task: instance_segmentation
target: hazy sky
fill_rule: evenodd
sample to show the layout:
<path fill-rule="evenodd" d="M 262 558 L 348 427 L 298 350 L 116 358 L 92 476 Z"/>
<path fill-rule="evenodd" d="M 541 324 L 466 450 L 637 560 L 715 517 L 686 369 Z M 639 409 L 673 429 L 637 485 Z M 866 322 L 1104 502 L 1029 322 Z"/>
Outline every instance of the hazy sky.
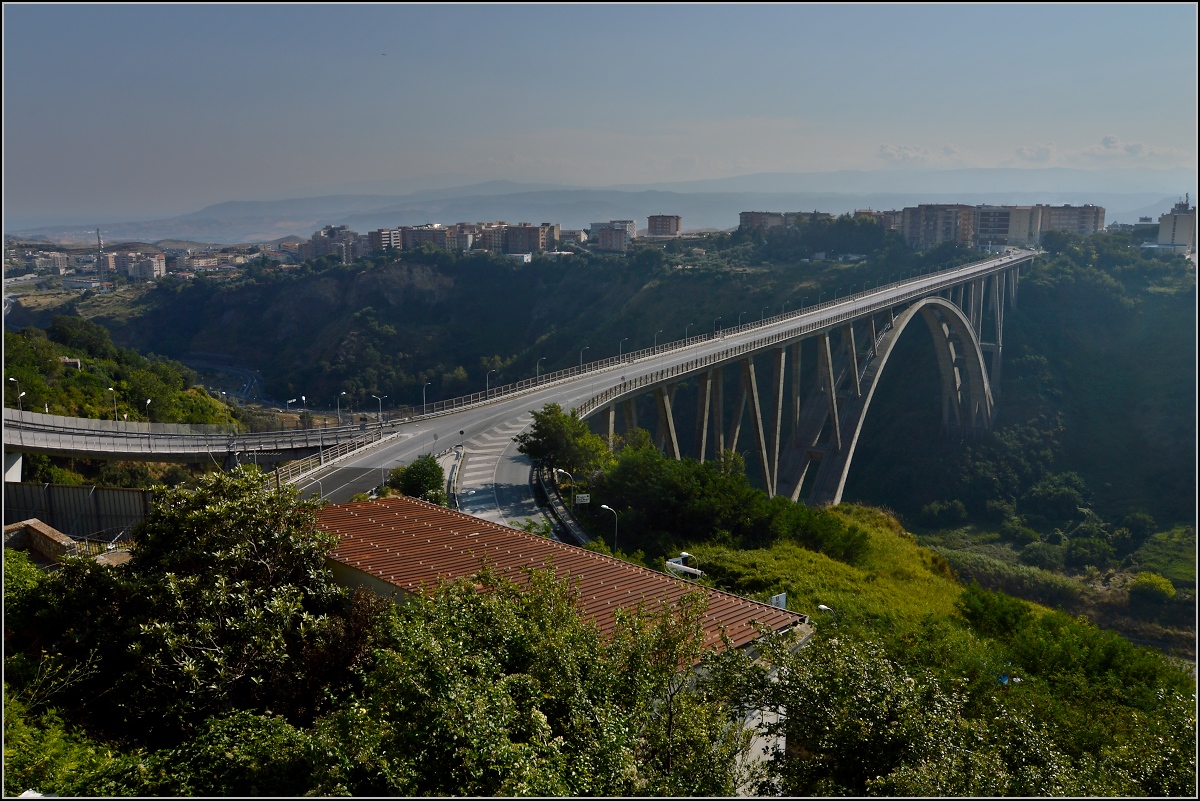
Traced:
<path fill-rule="evenodd" d="M 721 177 L 755 172 L 1011 166 L 1196 167 L 1197 135 L 1197 18 L 1195 5 L 797 6 L 92 6 L 4 5 L 4 195 L 6 224 L 27 220 L 98 221 L 170 216 L 224 200 L 280 198 L 362 183 L 441 175 L 595 186 Z"/>

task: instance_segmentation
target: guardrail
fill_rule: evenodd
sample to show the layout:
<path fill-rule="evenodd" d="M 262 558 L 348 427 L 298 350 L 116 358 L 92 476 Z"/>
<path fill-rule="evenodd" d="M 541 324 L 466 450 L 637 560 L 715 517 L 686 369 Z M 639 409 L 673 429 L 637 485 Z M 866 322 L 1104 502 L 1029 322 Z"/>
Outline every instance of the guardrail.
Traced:
<path fill-rule="evenodd" d="M 379 423 L 376 431 L 395 430 L 399 424 L 451 414 L 471 406 L 482 405 L 558 384 L 589 373 L 599 372 L 657 357 L 695 345 L 739 335 L 896 289 L 911 282 L 904 279 L 762 319 L 603 359 L 451 399 L 425 404 L 421 407 L 405 406 L 391 412 L 402 419 Z M 946 277 L 931 284 L 923 282 L 920 287 L 865 308 L 860 308 L 723 351 L 725 355 L 705 357 L 711 363 L 828 327 L 864 314 L 897 305 L 915 297 L 927 295 L 969 279 L 1030 260 L 1036 253 L 1027 252 L 944 269 L 925 275 Z M 5 421 L 13 420 L 16 425 L 6 426 L 5 443 L 21 446 L 20 430 L 50 430 L 56 428 L 67 434 L 84 436 L 83 429 L 97 437 L 122 435 L 149 442 L 151 446 L 127 451 L 148 454 L 156 453 L 153 441 L 154 431 L 140 432 L 136 426 L 170 426 L 179 424 L 125 423 L 62 417 L 4 409 Z M 362 430 L 351 427 L 293 431 L 290 437 L 280 437 L 284 432 L 258 434 L 224 435 L 217 443 L 215 435 L 205 434 L 188 447 L 159 448 L 161 452 L 205 453 L 322 447 L 324 434 L 340 438 L 342 432 L 353 434 Z M 24 422 L 24 415 L 58 418 L 63 424 Z M 191 434 L 172 434 L 164 431 L 157 436 L 170 436 L 173 444 L 186 445 Z M 18 432 L 18 441 L 10 439 L 9 430 Z M 668 377 L 679 373 L 679 367 L 671 369 Z"/>
<path fill-rule="evenodd" d="M 990 262 L 984 267 L 965 275 L 956 270 L 955 275 L 862 307 L 856 307 L 828 317 L 742 344 L 625 382 L 602 392 L 577 407 L 580 418 L 585 417 L 610 401 L 636 389 L 657 384 L 669 378 L 686 374 L 733 360 L 740 356 L 760 350 L 773 344 L 788 341 L 830 328 L 865 315 L 882 311 L 913 299 L 927 296 L 959 283 L 979 273 L 988 273 L 1001 267 Z M 881 289 L 851 295 L 843 299 L 818 305 L 818 309 L 855 302 L 883 291 L 900 286 L 904 282 L 895 282 Z M 812 313 L 811 307 L 795 315 Z M 995 260 L 1005 261 L 1004 268 L 1010 266 L 1012 260 Z"/>

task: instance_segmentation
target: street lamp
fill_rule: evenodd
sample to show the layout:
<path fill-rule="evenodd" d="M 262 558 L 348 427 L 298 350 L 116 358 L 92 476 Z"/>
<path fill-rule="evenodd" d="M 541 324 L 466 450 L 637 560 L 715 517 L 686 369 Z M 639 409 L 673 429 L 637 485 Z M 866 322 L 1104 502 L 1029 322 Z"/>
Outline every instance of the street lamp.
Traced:
<path fill-rule="evenodd" d="M 337 415 L 339 423 L 339 428 L 342 424 L 342 419 L 340 413 L 340 397 L 348 394 L 343 390 L 339 395 L 336 400 L 337 404 Z"/>
<path fill-rule="evenodd" d="M 290 403 L 294 402 L 298 399 L 289 399 L 285 401 L 285 410 L 290 413 Z"/>
<path fill-rule="evenodd" d="M 380 396 L 370 395 L 374 398 L 379 402 L 379 411 L 378 415 L 379 427 L 382 428 L 382 399 L 386 398 L 386 395 L 381 397 Z"/>
<path fill-rule="evenodd" d="M 627 341 L 628 337 L 625 337 L 620 340 L 619 345 L 619 351 L 618 358 L 620 359 L 622 355 L 623 349 L 623 341 Z"/>
<path fill-rule="evenodd" d="M 490 386 L 489 381 L 491 372 L 497 372 L 496 368 L 488 371 L 487 375 L 485 377 L 485 400 L 488 396 Z"/>
<path fill-rule="evenodd" d="M 422 405 L 422 414 L 424 415 L 426 412 L 426 388 L 432 383 L 427 381 L 423 386 L 422 391 L 422 396 L 423 400 Z"/>
<path fill-rule="evenodd" d="M 613 549 L 614 555 L 617 551 L 618 523 L 618 516 L 616 511 L 610 507 L 602 504 L 600 508 L 611 512 L 614 516 L 614 538 Z"/>
<path fill-rule="evenodd" d="M 148 408 L 151 402 L 151 399 L 147 399 L 145 403 L 145 414 L 148 420 Z"/>
<path fill-rule="evenodd" d="M 23 391 L 19 393 L 18 397 L 19 411 L 23 411 L 23 405 L 22 398 L 27 394 Z"/>
<path fill-rule="evenodd" d="M 688 330 L 691 328 L 689 327 L 695 323 L 689 323 L 685 328 L 685 338 L 684 336 L 685 342 L 688 336 Z"/>
<path fill-rule="evenodd" d="M 582 373 L 583 365 L 583 353 L 588 349 L 590 349 L 590 346 L 586 346 L 581 349 L 580 356 L 580 370 Z"/>
<path fill-rule="evenodd" d="M 821 301 L 822 296 L 823 298 L 823 292 L 820 292 L 818 298 L 818 302 L 817 306 L 820 307 Z"/>
<path fill-rule="evenodd" d="M 664 331 L 660 329 L 654 334 L 653 347 L 653 352 L 657 354 L 657 335 Z"/>
<path fill-rule="evenodd" d="M 9 377 L 8 380 L 15 383 L 18 393 L 18 400 L 20 406 L 20 399 L 23 394 L 20 390 L 19 381 L 14 377 Z"/>
<path fill-rule="evenodd" d="M 554 468 L 555 480 L 557 485 L 557 476 L 560 474 L 565 475 L 572 483 L 572 505 L 574 505 L 575 499 L 575 487 L 573 481 L 573 476 L 568 472 L 558 468 Z"/>
<path fill-rule="evenodd" d="M 114 422 L 118 421 L 117 420 L 117 408 L 115 392 L 115 388 L 109 386 L 108 391 L 113 392 L 114 416 Z"/>
<path fill-rule="evenodd" d="M 742 316 L 746 313 L 744 311 L 739 313 L 738 324 L 740 328 Z"/>
<path fill-rule="evenodd" d="M 760 323 L 764 321 L 765 321 L 765 311 L 770 307 L 763 307 L 760 313 Z"/>
<path fill-rule="evenodd" d="M 788 305 L 789 301 L 784 301 L 782 305 L 781 311 L 781 315 L 785 314 L 786 312 L 786 306 Z"/>

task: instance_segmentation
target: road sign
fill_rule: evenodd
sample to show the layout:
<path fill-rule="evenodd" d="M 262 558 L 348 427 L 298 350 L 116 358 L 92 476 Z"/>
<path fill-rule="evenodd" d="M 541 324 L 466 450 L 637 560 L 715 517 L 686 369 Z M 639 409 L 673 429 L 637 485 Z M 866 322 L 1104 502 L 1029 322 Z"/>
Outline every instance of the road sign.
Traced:
<path fill-rule="evenodd" d="M 575 502 L 577 505 L 582 504 L 590 504 L 590 494 L 582 493 L 584 494 L 577 494 L 575 498 Z"/>

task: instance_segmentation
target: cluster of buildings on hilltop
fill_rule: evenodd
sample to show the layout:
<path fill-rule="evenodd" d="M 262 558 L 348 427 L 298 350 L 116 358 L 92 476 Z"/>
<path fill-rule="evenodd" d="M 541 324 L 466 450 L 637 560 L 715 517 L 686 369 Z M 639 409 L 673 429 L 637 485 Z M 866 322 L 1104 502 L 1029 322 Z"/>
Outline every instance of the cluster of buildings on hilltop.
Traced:
<path fill-rule="evenodd" d="M 990 250 L 1008 246 L 1030 246 L 1039 243 L 1043 234 L 1049 231 L 1064 231 L 1086 236 L 1105 230 L 1105 208 L 1094 205 L 1051 205 L 1007 206 L 948 204 L 922 204 L 900 210 L 880 211 L 869 209 L 855 210 L 854 218 L 872 218 L 885 229 L 898 231 L 910 247 L 922 249 L 949 242 Z M 1155 247 L 1183 254 L 1194 252 L 1196 211 L 1184 200 L 1158 219 L 1158 243 L 1148 243 L 1142 247 Z M 750 212 L 741 212 L 739 228 L 745 231 L 794 226 L 823 219 L 832 220 L 834 215 L 817 212 Z M 1138 226 L 1114 224 L 1106 230 L 1134 229 Z M 1143 218 L 1141 225 L 1151 225 L 1150 218 Z"/>

